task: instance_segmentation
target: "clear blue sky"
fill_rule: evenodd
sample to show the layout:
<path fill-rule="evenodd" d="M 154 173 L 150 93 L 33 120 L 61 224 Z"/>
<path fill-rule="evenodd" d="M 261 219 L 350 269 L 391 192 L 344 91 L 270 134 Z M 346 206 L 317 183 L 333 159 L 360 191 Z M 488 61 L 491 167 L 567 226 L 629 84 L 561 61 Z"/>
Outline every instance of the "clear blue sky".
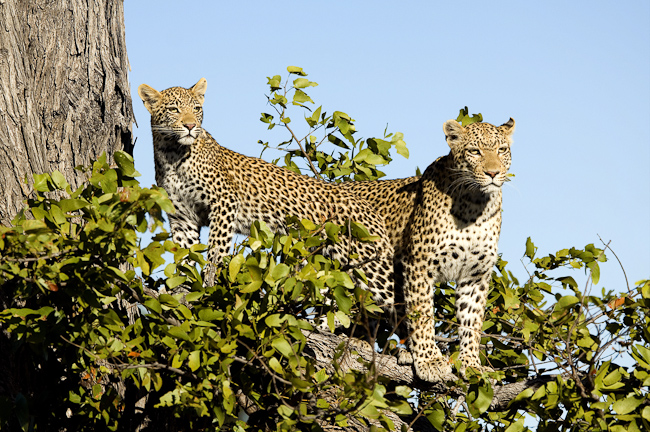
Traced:
<path fill-rule="evenodd" d="M 137 95 L 137 86 L 144 82 L 159 90 L 178 85 L 188 88 L 204 76 L 207 80 L 204 127 L 224 146 L 252 157 L 261 154 L 257 140 L 278 142 L 279 134 L 270 134 L 259 120 L 261 112 L 268 112 L 266 76 L 285 75 L 287 65 L 301 66 L 319 86 L 308 92 L 327 112 L 344 111 L 354 118 L 361 137 L 381 136 L 384 130 L 403 132 L 411 154 L 408 160 L 398 156 L 386 170 L 389 178 L 408 177 L 449 151 L 442 134 L 442 122 L 455 117 L 466 104 L 472 113 L 481 112 L 488 123 L 500 124 L 512 117 L 517 121 L 511 171 L 517 176 L 504 187 L 504 217 L 500 249 L 515 274 L 524 280 L 527 273 L 520 262 L 529 235 L 544 254 L 568 247 L 608 241 L 623 263 L 631 283 L 650 276 L 650 1 L 449 2 L 427 1 L 397 2 L 375 1 L 245 1 L 167 1 L 149 2 L 125 1 L 127 47 L 131 66 L 130 82 L 137 123 L 135 157 L 143 186 L 155 183 L 149 116 Z M 610 252 L 610 262 L 602 266 L 601 286 L 619 291 L 626 289 L 623 274 Z"/>

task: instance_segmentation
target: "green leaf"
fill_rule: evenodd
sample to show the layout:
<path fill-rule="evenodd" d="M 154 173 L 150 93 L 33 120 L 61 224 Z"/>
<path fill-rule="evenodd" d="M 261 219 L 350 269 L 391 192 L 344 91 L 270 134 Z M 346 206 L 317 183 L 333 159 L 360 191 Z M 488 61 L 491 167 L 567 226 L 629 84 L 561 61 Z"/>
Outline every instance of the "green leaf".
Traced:
<path fill-rule="evenodd" d="M 352 221 L 350 223 L 351 233 L 356 237 L 363 241 L 375 241 L 379 239 L 379 236 L 374 235 L 370 235 L 368 231 L 365 226 L 359 223 Z"/>
<path fill-rule="evenodd" d="M 286 264 L 282 263 L 281 263 L 277 265 L 276 265 L 271 273 L 271 277 L 276 281 L 281 279 L 285 277 L 290 273 L 290 269 Z"/>
<path fill-rule="evenodd" d="M 271 92 L 278 91 L 281 87 L 281 80 L 282 80 L 280 75 L 276 75 L 272 77 L 267 77 L 268 82 L 266 83 L 270 86 Z"/>
<path fill-rule="evenodd" d="M 466 106 L 460 110 L 457 120 L 459 122 L 464 126 L 468 126 L 470 124 L 483 121 L 482 115 L 480 113 L 469 116 L 468 106 Z"/>
<path fill-rule="evenodd" d="M 528 237 L 526 243 L 526 247 L 525 256 L 532 260 L 534 257 L 537 249 L 533 243 L 530 237 Z"/>
<path fill-rule="evenodd" d="M 130 177 L 134 177 L 141 176 L 139 172 L 135 170 L 133 157 L 127 153 L 121 150 L 114 153 L 114 159 L 123 174 Z"/>
<path fill-rule="evenodd" d="M 201 351 L 197 350 L 198 351 L 193 351 L 189 354 L 188 359 L 188 365 L 189 367 L 193 372 L 197 370 L 200 366 Z"/>
<path fill-rule="evenodd" d="M 493 399 L 493 388 L 488 384 L 484 385 L 480 385 L 476 387 L 472 386 L 467 395 L 467 402 L 469 410 L 474 417 L 478 417 L 488 409 Z"/>
<path fill-rule="evenodd" d="M 173 289 L 182 284 L 187 280 L 187 276 L 174 276 L 176 277 L 168 278 L 165 282 L 166 286 L 170 289 Z"/>
<path fill-rule="evenodd" d="M 334 297 L 339 308 L 342 311 L 349 314 L 352 303 L 351 299 L 347 296 L 347 292 L 343 286 L 337 286 L 334 290 Z"/>
<path fill-rule="evenodd" d="M 443 425 L 445 421 L 445 412 L 443 408 L 438 405 L 437 409 L 426 415 L 426 417 L 437 430 L 442 431 L 443 429 Z"/>
<path fill-rule="evenodd" d="M 588 263 L 587 262 L 587 267 L 591 270 L 591 274 L 592 280 L 594 284 L 598 284 L 600 276 L 600 269 L 597 261 L 593 261 Z"/>
<path fill-rule="evenodd" d="M 524 420 L 525 419 L 521 418 L 515 422 L 510 424 L 506 429 L 505 432 L 522 432 L 524 429 Z"/>
<path fill-rule="evenodd" d="M 310 127 L 314 127 L 318 122 L 320 118 L 321 114 L 322 106 L 319 106 L 312 114 L 310 117 L 306 117 L 305 119 L 309 125 Z"/>
<path fill-rule="evenodd" d="M 568 276 L 566 277 L 561 277 L 556 279 L 564 285 L 567 285 L 573 288 L 578 288 L 578 284 L 577 283 L 573 277 Z"/>
<path fill-rule="evenodd" d="M 284 371 L 281 364 L 276 357 L 271 357 L 268 362 L 270 368 L 277 373 L 281 375 L 284 375 Z"/>
<path fill-rule="evenodd" d="M 327 138 L 329 142 L 339 147 L 347 149 L 351 148 L 343 141 L 339 138 L 331 134 L 329 134 Z"/>
<path fill-rule="evenodd" d="M 27 233 L 31 232 L 42 231 L 40 230 L 46 231 L 48 230 L 47 226 L 43 221 L 39 220 L 27 220 L 22 223 L 23 230 Z"/>
<path fill-rule="evenodd" d="M 220 319 L 224 317 L 224 312 L 220 310 L 217 310 L 209 308 L 202 308 L 198 313 L 199 319 L 203 321 L 210 322 L 215 321 Z"/>
<path fill-rule="evenodd" d="M 359 411 L 364 417 L 368 418 L 375 419 L 379 417 L 379 412 L 376 407 L 371 404 L 365 404 L 361 410 Z"/>
<path fill-rule="evenodd" d="M 336 311 L 335 313 L 335 317 L 344 328 L 349 328 L 351 323 L 351 320 L 349 315 L 342 311 Z"/>
<path fill-rule="evenodd" d="M 560 298 L 556 305 L 555 304 L 554 311 L 557 312 L 561 312 L 570 307 L 578 303 L 579 303 L 579 299 L 575 296 L 571 295 L 567 295 Z"/>
<path fill-rule="evenodd" d="M 144 306 L 148 308 L 149 310 L 153 312 L 160 313 L 162 312 L 162 308 L 159 302 L 154 298 L 149 298 L 144 302 Z"/>
<path fill-rule="evenodd" d="M 395 387 L 395 393 L 400 396 L 406 399 L 412 396 L 410 395 L 413 391 L 410 387 L 402 385 L 399 385 Z"/>
<path fill-rule="evenodd" d="M 88 201 L 81 199 L 64 199 L 59 202 L 59 206 L 64 213 L 75 211 L 86 207 L 90 205 Z"/>
<path fill-rule="evenodd" d="M 645 420 L 650 421 L 650 406 L 645 406 L 642 411 L 641 414 L 641 415 Z"/>
<path fill-rule="evenodd" d="M 326 370 L 324 369 L 320 369 L 318 372 L 313 375 L 314 380 L 319 384 L 323 383 L 323 382 L 329 378 L 329 377 Z"/>
<path fill-rule="evenodd" d="M 288 358 L 292 358 L 294 355 L 294 353 L 291 346 L 283 336 L 279 335 L 280 336 L 276 338 L 270 343 L 276 349 L 283 355 Z"/>
<path fill-rule="evenodd" d="M 621 400 L 615 402 L 612 407 L 614 411 L 615 411 L 620 415 L 622 415 L 630 413 L 643 403 L 644 398 L 639 398 L 634 396 L 630 396 L 625 399 Z"/>
<path fill-rule="evenodd" d="M 314 103 L 312 99 L 307 94 L 302 91 L 297 89 L 294 93 L 293 98 L 293 104 L 296 105 L 302 106 L 303 103 L 308 102 Z"/>
<path fill-rule="evenodd" d="M 64 176 L 57 170 L 56 170 L 51 174 L 51 178 L 54 183 L 58 189 L 65 190 L 68 185 L 68 184 Z"/>
<path fill-rule="evenodd" d="M 390 403 L 391 411 L 392 411 L 400 415 L 408 415 L 412 414 L 412 409 L 408 402 L 406 401 L 400 400 L 402 401 L 398 400 Z"/>
<path fill-rule="evenodd" d="M 296 74 L 302 76 L 307 76 L 307 75 L 303 70 L 301 67 L 293 66 L 289 66 L 288 65 L 287 70 L 290 74 Z"/>
<path fill-rule="evenodd" d="M 65 223 L 67 219 L 66 219 L 65 215 L 61 209 L 56 205 L 52 204 L 50 211 L 50 213 L 52 217 L 57 224 L 61 224 Z"/>
<path fill-rule="evenodd" d="M 305 229 L 309 231 L 313 231 L 316 230 L 317 226 L 311 221 L 308 219 L 302 219 L 300 222 Z"/>
<path fill-rule="evenodd" d="M 400 139 L 395 142 L 396 152 L 405 158 L 409 159 L 409 151 L 407 147 L 406 148 L 406 143 L 401 139 Z"/>
<path fill-rule="evenodd" d="M 502 295 L 504 299 L 504 310 L 508 310 L 514 307 L 518 307 L 520 303 L 516 293 L 509 289 L 505 289 L 502 294 Z"/>
<path fill-rule="evenodd" d="M 229 273 L 229 281 L 234 282 L 241 268 L 245 261 L 245 257 L 241 253 L 234 256 L 230 262 L 228 267 Z"/>
<path fill-rule="evenodd" d="M 300 89 L 308 87 L 314 87 L 318 85 L 317 83 L 309 81 L 308 79 L 304 78 L 298 78 L 293 81 L 293 85 L 296 89 Z"/>
<path fill-rule="evenodd" d="M 178 307 L 180 303 L 179 302 L 176 298 L 169 294 L 160 294 L 158 300 L 161 304 L 161 305 L 165 305 L 171 307 Z"/>
<path fill-rule="evenodd" d="M 170 327 L 167 331 L 170 336 L 186 341 L 190 341 L 189 335 L 184 330 L 177 326 L 173 326 L 175 327 Z"/>
<path fill-rule="evenodd" d="M 34 182 L 33 186 L 35 190 L 41 192 L 45 192 L 54 190 L 50 175 L 48 174 L 33 174 Z"/>
<path fill-rule="evenodd" d="M 638 345 L 638 344 L 633 346 L 633 357 L 635 357 L 639 361 L 641 357 L 647 365 L 650 365 L 650 349 L 647 348 L 641 345 Z"/>
<path fill-rule="evenodd" d="M 284 315 L 278 314 L 272 314 L 265 318 L 265 322 L 267 326 L 272 327 L 281 327 L 283 322 L 287 320 L 286 319 Z"/>
<path fill-rule="evenodd" d="M 333 223 L 327 222 L 325 225 L 325 231 L 328 238 L 330 240 L 337 242 L 339 242 L 338 234 L 339 234 L 341 228 L 340 225 L 335 224 Z"/>

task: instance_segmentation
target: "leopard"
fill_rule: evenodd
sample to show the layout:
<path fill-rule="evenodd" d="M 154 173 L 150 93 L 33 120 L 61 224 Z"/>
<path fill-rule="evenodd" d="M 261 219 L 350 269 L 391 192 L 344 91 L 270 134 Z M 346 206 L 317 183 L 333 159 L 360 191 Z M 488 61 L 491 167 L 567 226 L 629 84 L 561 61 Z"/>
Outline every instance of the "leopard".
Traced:
<path fill-rule="evenodd" d="M 460 372 L 463 377 L 468 367 L 479 373 L 491 372 L 493 368 L 480 364 L 480 340 L 492 270 L 498 259 L 498 246 L 502 217 L 502 185 L 509 179 L 507 174 L 511 164 L 511 145 L 516 122 L 511 118 L 499 127 L 485 122 L 477 122 L 464 126 L 455 120 L 444 121 L 443 129 L 450 152 L 430 164 L 422 175 L 402 179 L 350 182 L 344 183 L 342 187 L 351 191 L 372 205 L 383 217 L 390 241 L 394 249 L 395 291 L 404 296 L 396 301 L 404 310 L 398 313 L 411 318 L 406 320 L 407 350 L 401 350 L 398 361 L 403 364 L 413 363 L 417 377 L 432 382 L 453 379 L 451 362 L 441 351 L 435 342 L 434 293 L 436 283 L 454 282 L 456 315 L 459 326 L 459 348 Z"/>
<path fill-rule="evenodd" d="M 176 211 L 167 215 L 173 239 L 180 247 L 188 249 L 199 242 L 201 227 L 209 227 L 207 258 L 209 265 L 219 266 L 230 251 L 235 234 L 248 235 L 253 221 L 263 221 L 274 233 L 287 233 L 287 214 L 319 224 L 326 220 L 343 226 L 351 221 L 361 223 L 377 241 L 363 242 L 339 236 L 340 242 L 333 246 L 329 255 L 340 260 L 347 268 L 359 268 L 366 276 L 367 282 L 355 280 L 369 291 L 377 304 L 390 312 L 394 299 L 392 249 L 381 216 L 365 201 L 352 192 L 320 179 L 297 173 L 258 158 L 246 156 L 221 145 L 202 125 L 207 80 L 203 77 L 191 88 L 173 87 L 159 92 L 145 83 L 139 86 L 138 93 L 151 117 L 156 183 L 165 189 Z"/>

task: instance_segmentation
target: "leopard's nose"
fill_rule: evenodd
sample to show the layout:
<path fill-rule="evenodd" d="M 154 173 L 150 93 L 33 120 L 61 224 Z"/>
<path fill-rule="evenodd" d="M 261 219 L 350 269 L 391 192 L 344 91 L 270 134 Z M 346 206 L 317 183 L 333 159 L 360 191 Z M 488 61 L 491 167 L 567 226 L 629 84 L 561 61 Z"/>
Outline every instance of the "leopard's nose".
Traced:
<path fill-rule="evenodd" d="M 188 124 L 183 125 L 190 131 L 196 126 L 196 124 L 190 123 Z"/>
<path fill-rule="evenodd" d="M 493 171 L 485 171 L 485 175 L 486 174 L 492 178 L 495 178 L 498 173 L 499 172 Z"/>

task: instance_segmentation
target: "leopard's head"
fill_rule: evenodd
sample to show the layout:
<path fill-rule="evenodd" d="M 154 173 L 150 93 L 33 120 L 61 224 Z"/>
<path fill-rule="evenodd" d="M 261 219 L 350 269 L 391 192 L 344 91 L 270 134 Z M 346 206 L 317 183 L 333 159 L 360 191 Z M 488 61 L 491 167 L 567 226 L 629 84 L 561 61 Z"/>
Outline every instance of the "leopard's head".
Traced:
<path fill-rule="evenodd" d="M 453 180 L 453 186 L 464 186 L 470 189 L 476 189 L 488 194 L 496 193 L 506 180 L 506 175 L 511 163 L 511 155 L 510 148 L 515 127 L 515 121 L 510 117 L 509 121 L 498 127 L 488 123 L 477 122 L 464 127 L 455 120 L 450 120 L 444 123 L 443 128 L 447 142 L 450 147 L 455 166 L 455 176 Z"/>
<path fill-rule="evenodd" d="M 206 78 L 202 78 L 194 86 L 188 89 L 180 87 L 173 87 L 160 92 L 145 84 L 139 86 L 138 93 L 151 115 L 151 125 L 153 134 L 162 136 L 165 140 L 177 142 L 184 145 L 192 145 L 200 134 L 202 130 L 201 126 L 203 117 L 202 107 L 207 86 Z"/>

